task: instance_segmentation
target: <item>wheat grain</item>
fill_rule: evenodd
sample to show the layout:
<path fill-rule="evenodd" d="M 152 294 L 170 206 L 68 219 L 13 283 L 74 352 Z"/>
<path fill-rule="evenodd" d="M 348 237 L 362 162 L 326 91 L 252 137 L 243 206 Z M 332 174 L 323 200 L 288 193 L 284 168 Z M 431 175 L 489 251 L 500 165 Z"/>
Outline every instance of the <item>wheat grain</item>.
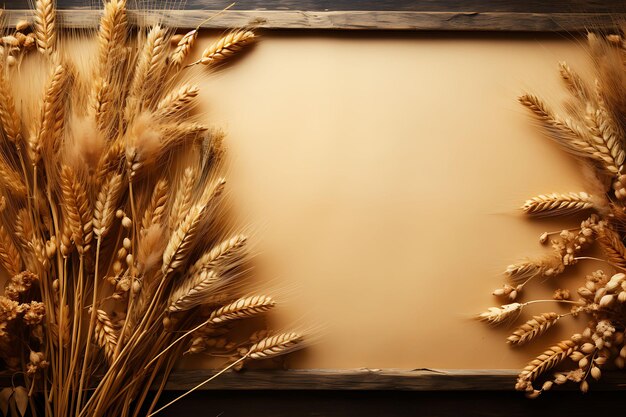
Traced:
<path fill-rule="evenodd" d="M 48 56 L 52 55 L 54 51 L 56 40 L 55 15 L 54 0 L 36 0 L 35 5 L 35 11 L 33 19 L 35 36 L 38 50 L 42 53 Z"/>
<path fill-rule="evenodd" d="M 285 354 L 299 348 L 304 339 L 300 334 L 292 332 L 268 337 L 251 346 L 247 353 L 248 357 L 252 359 L 265 359 Z"/>
<path fill-rule="evenodd" d="M 229 321 L 248 318 L 267 312 L 276 305 L 272 297 L 262 296 L 253 296 L 239 299 L 214 311 L 208 319 L 209 324 L 220 324 Z"/>
<path fill-rule="evenodd" d="M 234 31 L 223 37 L 205 49 L 199 62 L 204 65 L 212 65 L 222 61 L 238 52 L 245 46 L 251 43 L 255 39 L 255 35 L 253 32 L 245 30 L 240 30 L 238 31 Z"/>
<path fill-rule="evenodd" d="M 565 215 L 592 208 L 593 206 L 593 197 L 584 192 L 571 192 L 569 193 L 560 193 L 542 194 L 526 201 L 522 207 L 522 209 L 525 213 L 536 216 L 548 216 Z"/>
<path fill-rule="evenodd" d="M 515 330 L 513 332 L 507 339 L 507 343 L 514 345 L 522 345 L 533 340 L 545 332 L 556 323 L 562 317 L 558 314 L 553 312 L 549 312 L 534 317 L 523 324 Z"/>

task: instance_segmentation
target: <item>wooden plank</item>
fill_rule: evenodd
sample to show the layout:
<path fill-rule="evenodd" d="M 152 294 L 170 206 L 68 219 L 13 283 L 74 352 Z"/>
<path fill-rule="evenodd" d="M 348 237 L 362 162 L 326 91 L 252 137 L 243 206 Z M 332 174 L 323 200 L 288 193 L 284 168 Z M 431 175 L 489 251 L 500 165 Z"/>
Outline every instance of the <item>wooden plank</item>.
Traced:
<path fill-rule="evenodd" d="M 589 27 L 600 28 L 608 28 L 615 27 L 620 18 L 626 19 L 626 14 L 594 13 L 523 13 L 501 12 L 423 12 L 401 11 L 296 11 L 283 10 L 263 11 L 245 11 L 229 10 L 209 21 L 205 21 L 216 11 L 198 10 L 168 10 L 137 14 L 131 13 L 131 21 L 140 23 L 163 22 L 168 26 L 186 29 L 196 27 L 223 29 L 227 28 L 249 26 L 272 29 L 327 29 L 362 30 L 432 30 L 455 31 L 517 31 L 540 32 L 571 32 L 586 31 Z M 71 28 L 93 28 L 98 24 L 100 10 L 59 10 L 60 26 Z M 20 20 L 30 20 L 32 15 L 31 10 L 9 10 L 5 12 L 8 24 L 12 26 Z"/>
<path fill-rule="evenodd" d="M 225 373 L 201 388 L 205 390 L 330 390 L 353 391 L 376 390 L 417 391 L 454 391 L 458 390 L 481 391 L 513 391 L 518 370 L 447 370 L 425 369 L 408 370 L 386 369 L 365 369 L 347 370 L 313 369 L 311 370 L 249 370 Z M 213 375 L 215 371 L 207 370 L 174 371 L 166 386 L 166 390 L 188 390 Z M 601 381 L 592 383 L 594 390 L 626 390 L 626 372 L 612 372 L 608 371 L 603 374 Z M 567 385 L 565 389 L 578 389 L 573 385 Z"/>
<path fill-rule="evenodd" d="M 445 369 L 440 370 L 424 368 L 411 370 L 395 369 L 367 369 L 304 369 L 282 370 L 246 370 L 239 372 L 226 372 L 200 389 L 209 391 L 218 390 L 239 390 L 250 391 L 254 390 L 291 391 L 297 390 L 386 391 L 513 391 L 518 370 L 479 369 L 473 370 Z M 165 389 L 169 391 L 184 391 L 192 388 L 214 375 L 217 370 L 200 369 L 198 370 L 177 370 L 171 374 Z M 601 380 L 592 384 L 594 390 L 626 390 L 626 371 L 604 371 Z M 11 374 L 0 374 L 0 387 L 11 383 Z M 568 384 L 563 389 L 578 389 L 574 384 Z M 158 381 L 154 388 L 158 388 Z"/>
<path fill-rule="evenodd" d="M 407 11 L 430 12 L 499 12 L 522 13 L 626 13 L 626 2 L 622 1 L 580 0 L 495 0 L 364 0 L 237 0 L 232 10 L 251 11 L 255 10 L 298 11 Z M 143 7 L 169 9 L 203 10 L 210 9 L 220 9 L 230 4 L 232 0 L 199 0 L 169 1 L 128 0 L 128 8 Z M 87 0 L 56 0 L 58 9 L 91 9 L 99 7 L 101 1 Z M 2 3 L 9 9 L 28 9 L 34 0 L 9 0 Z"/>

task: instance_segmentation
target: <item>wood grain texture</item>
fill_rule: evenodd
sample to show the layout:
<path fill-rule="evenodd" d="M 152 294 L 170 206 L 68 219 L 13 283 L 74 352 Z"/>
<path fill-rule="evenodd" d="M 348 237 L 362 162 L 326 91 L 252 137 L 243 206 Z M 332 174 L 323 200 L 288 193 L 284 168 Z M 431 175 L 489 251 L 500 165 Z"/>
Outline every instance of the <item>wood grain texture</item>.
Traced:
<path fill-rule="evenodd" d="M 318 11 L 408 11 L 431 12 L 492 12 L 533 13 L 613 13 L 626 12 L 626 2 L 614 0 L 524 0 L 501 0 L 495 1 L 483 0 L 328 0 L 238 0 L 232 10 L 265 10 Z M 230 4 L 230 0 L 217 1 L 211 0 L 186 0 L 182 2 L 174 2 L 139 0 L 128 1 L 128 8 L 175 8 L 193 10 L 220 9 Z M 91 0 L 57 0 L 57 8 L 62 9 L 91 9 L 99 7 L 100 2 Z M 7 9 L 28 9 L 30 0 L 10 0 L 3 3 Z"/>
<path fill-rule="evenodd" d="M 319 369 L 317 370 L 254 370 L 226 373 L 201 388 L 205 390 L 340 390 L 345 391 L 383 390 L 420 391 L 454 391 L 458 390 L 485 391 L 513 391 L 518 370 L 450 370 L 418 369 L 414 370 L 374 369 L 339 370 Z M 210 377 L 215 371 L 207 370 L 193 370 L 189 371 L 177 371 L 172 374 L 166 386 L 166 390 L 186 390 L 191 388 Z M 594 389 L 609 390 L 619 390 L 626 389 L 626 372 L 605 372 L 600 382 L 594 384 Z M 567 387 L 576 389 L 575 385 Z"/>
<path fill-rule="evenodd" d="M 338 2 L 337 6 L 326 2 L 304 1 L 242 2 L 208 22 L 204 21 L 220 9 L 213 3 L 197 1 L 188 3 L 185 10 L 154 10 L 149 13 L 130 13 L 132 21 L 141 23 L 162 22 L 172 27 L 189 28 L 200 26 L 206 28 L 225 28 L 247 26 L 275 29 L 418 30 L 471 31 L 528 31 L 573 32 L 582 31 L 589 27 L 614 27 L 617 21 L 626 18 L 626 2 L 605 3 L 591 1 L 565 2 L 531 2 L 523 8 L 521 2 L 501 2 L 510 6 L 505 7 L 501 4 L 492 7 L 481 1 L 427 2 L 423 5 L 419 2 Z M 59 1 L 59 21 L 62 26 L 74 28 L 96 27 L 101 12 L 92 8 L 89 1 Z M 30 12 L 22 1 L 12 1 L 7 4 L 8 25 L 14 25 L 18 20 L 30 19 Z"/>

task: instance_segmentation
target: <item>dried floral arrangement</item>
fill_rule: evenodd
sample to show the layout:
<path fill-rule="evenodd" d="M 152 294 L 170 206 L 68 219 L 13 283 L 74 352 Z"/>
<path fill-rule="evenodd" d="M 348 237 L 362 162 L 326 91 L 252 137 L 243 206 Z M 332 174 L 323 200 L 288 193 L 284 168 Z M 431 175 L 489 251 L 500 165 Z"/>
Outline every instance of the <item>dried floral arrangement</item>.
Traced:
<path fill-rule="evenodd" d="M 550 239 L 553 253 L 540 259 L 525 260 L 509 266 L 505 272 L 509 282 L 494 291 L 494 295 L 510 299 L 511 303 L 490 308 L 478 317 L 491 324 L 500 324 L 517 318 L 525 307 L 533 303 L 553 302 L 572 307 L 568 313 L 547 312 L 533 317 L 514 330 L 506 342 L 515 346 L 531 342 L 567 317 L 581 316 L 588 320 L 585 329 L 554 345 L 529 362 L 518 376 L 516 388 L 534 398 L 554 386 L 570 382 L 578 384 L 581 391 L 587 392 L 590 380 L 599 380 L 606 366 L 624 367 L 626 356 L 624 335 L 626 323 L 626 249 L 624 242 L 626 235 L 626 26 L 620 34 L 588 34 L 588 47 L 594 64 L 595 78 L 588 79 L 577 74 L 565 63 L 560 63 L 560 74 L 571 96 L 564 106 L 564 115 L 557 114 L 536 95 L 522 95 L 519 100 L 532 114 L 545 133 L 565 150 L 580 159 L 585 169 L 589 189 L 584 192 L 554 193 L 537 196 L 525 202 L 522 209 L 529 216 L 568 216 L 585 212 L 590 215 L 577 228 L 544 234 L 539 238 L 542 245 Z M 524 302 L 514 302 L 530 281 L 553 280 L 571 266 L 585 259 L 595 259 L 607 266 L 585 277 L 584 286 L 578 289 L 578 299 L 571 300 L 569 290 L 557 289 L 552 300 L 535 300 Z M 585 256 L 581 253 L 595 243 L 602 249 L 603 259 Z"/>
<path fill-rule="evenodd" d="M 182 352 L 204 353 L 225 358 L 224 369 L 240 367 L 247 361 L 276 357 L 303 346 L 303 337 L 296 332 L 274 333 L 262 329 L 247 337 L 235 331 L 239 320 L 263 314 L 276 305 L 272 297 L 245 294 L 244 280 L 248 267 L 247 239 L 225 220 L 222 133 L 205 125 L 194 104 L 200 89 L 188 80 L 204 76 L 207 68 L 223 61 L 256 38 L 250 30 L 232 31 L 206 49 L 198 60 L 191 57 L 198 30 L 179 35 L 159 24 L 130 27 L 125 0 L 106 1 L 98 32 L 76 34 L 57 31 L 53 0 L 37 0 L 32 23 L 19 22 L 15 29 L 5 29 L 1 39 L 0 98 L 1 143 L 0 160 L 0 264 L 10 276 L 0 297 L 0 365 L 12 375 L 13 385 L 0 390 L 0 411 L 5 415 L 75 416 L 80 417 L 152 415 L 169 374 Z M 92 54 L 76 58 L 70 40 L 94 38 Z M 159 387 L 152 402 L 146 401 L 150 387 Z"/>

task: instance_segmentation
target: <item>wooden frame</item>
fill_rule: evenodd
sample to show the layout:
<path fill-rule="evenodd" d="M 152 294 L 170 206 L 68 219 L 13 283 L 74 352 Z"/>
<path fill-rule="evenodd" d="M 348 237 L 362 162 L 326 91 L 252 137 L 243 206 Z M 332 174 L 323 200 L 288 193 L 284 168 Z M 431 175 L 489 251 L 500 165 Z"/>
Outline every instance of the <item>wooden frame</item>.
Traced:
<path fill-rule="evenodd" d="M 584 30 L 590 26 L 614 26 L 617 20 L 626 17 L 626 2 L 600 2 L 592 0 L 528 0 L 524 1 L 514 0 L 491 1 L 481 0 L 424 0 L 420 1 L 400 0 L 263 0 L 238 0 L 235 6 L 209 21 L 205 21 L 231 1 L 222 3 L 206 0 L 187 0 L 184 9 L 153 11 L 148 18 L 165 22 L 169 27 L 190 28 L 198 26 L 208 28 L 223 28 L 247 26 L 275 29 L 423 30 L 468 31 L 563 31 L 572 32 Z M 63 25 L 70 27 L 93 27 L 97 24 L 100 12 L 91 8 L 93 0 L 57 0 L 60 20 Z M 10 26 L 22 19 L 29 19 L 28 0 L 8 0 L 5 4 Z M 141 5 L 143 0 L 137 0 L 137 4 Z M 145 18 L 143 13 L 139 18 Z"/>
<path fill-rule="evenodd" d="M 220 8 L 206 9 L 204 0 L 188 0 L 184 10 L 167 10 L 151 12 L 149 16 L 131 14 L 131 19 L 156 19 L 174 27 L 191 28 L 199 25 L 204 28 L 225 28 L 251 25 L 271 29 L 413 30 L 528 32 L 582 31 L 591 25 L 613 27 L 619 19 L 626 18 L 626 2 L 601 2 L 590 0 L 533 0 L 521 1 L 509 0 L 497 2 L 482 0 L 373 1 L 369 0 L 334 1 L 324 0 L 274 0 L 264 1 L 240 0 L 235 7 L 206 22 L 207 17 L 214 15 Z M 405 370 L 387 369 L 383 370 L 359 369 L 353 370 L 249 370 L 241 372 L 228 372 L 200 389 L 207 390 L 358 390 L 442 391 L 459 390 L 484 391 L 512 391 L 518 370 L 441 370 L 427 369 Z M 58 0 L 60 25 L 75 28 L 96 27 L 101 12 L 90 8 L 92 0 Z M 191 389 L 215 373 L 210 370 L 174 371 L 166 386 L 166 390 L 174 391 Z M 13 25 L 19 20 L 32 19 L 27 0 L 10 0 L 5 3 L 8 24 Z M 601 381 L 594 385 L 594 390 L 615 390 L 626 389 L 626 374 L 621 372 L 606 372 Z"/>
<path fill-rule="evenodd" d="M 306 390 L 387 391 L 391 390 L 404 391 L 454 391 L 458 390 L 481 391 L 512 391 L 514 387 L 519 370 L 478 369 L 472 370 L 447 369 L 441 370 L 422 368 L 413 370 L 395 369 L 342 369 L 338 370 L 326 369 L 284 370 L 246 370 L 239 372 L 227 372 L 200 388 L 204 390 Z M 213 375 L 216 371 L 206 370 L 173 371 L 166 385 L 166 390 L 182 391 L 191 389 Z M 626 390 L 626 373 L 619 371 L 605 371 L 601 380 L 593 383 L 593 389 L 607 391 Z M 579 389 L 575 384 L 567 384 L 564 389 Z"/>

